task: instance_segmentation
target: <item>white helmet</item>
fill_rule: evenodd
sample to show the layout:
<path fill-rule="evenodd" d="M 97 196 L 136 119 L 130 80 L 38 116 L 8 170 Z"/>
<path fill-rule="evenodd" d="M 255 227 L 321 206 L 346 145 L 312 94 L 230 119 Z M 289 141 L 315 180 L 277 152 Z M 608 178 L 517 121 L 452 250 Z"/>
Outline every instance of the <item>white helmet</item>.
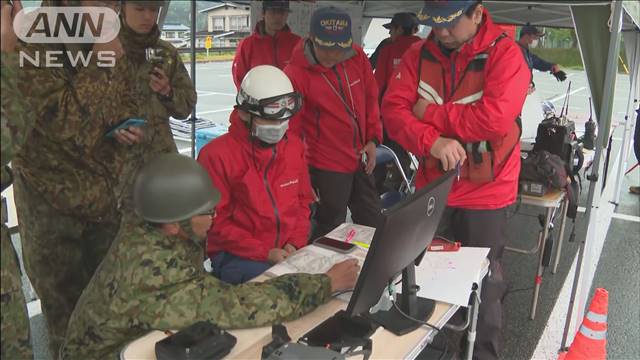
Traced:
<path fill-rule="evenodd" d="M 294 91 L 291 82 L 285 73 L 276 67 L 269 65 L 261 65 L 253 68 L 246 74 L 242 81 L 241 86 L 236 98 L 237 107 L 242 110 L 267 120 L 286 120 L 292 117 L 300 109 L 302 102 L 300 95 Z"/>

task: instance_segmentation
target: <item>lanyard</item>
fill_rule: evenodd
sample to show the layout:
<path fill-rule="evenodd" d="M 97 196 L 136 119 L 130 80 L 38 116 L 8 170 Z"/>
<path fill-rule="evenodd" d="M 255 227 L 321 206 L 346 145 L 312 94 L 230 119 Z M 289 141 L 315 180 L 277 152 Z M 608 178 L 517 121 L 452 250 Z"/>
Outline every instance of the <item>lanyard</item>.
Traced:
<path fill-rule="evenodd" d="M 349 85 L 350 81 L 344 65 L 343 65 L 342 69 L 344 75 L 347 82 L 347 86 L 351 102 L 351 108 L 345 98 L 340 77 L 335 66 L 333 69 L 336 75 L 337 81 L 340 88 L 340 92 L 336 89 L 324 73 L 320 73 L 324 79 L 334 93 L 340 100 L 343 104 L 348 114 L 352 119 L 356 127 L 362 144 L 364 145 L 364 139 L 362 139 L 362 133 L 359 125 L 358 118 L 355 113 L 354 102 L 352 93 Z"/>

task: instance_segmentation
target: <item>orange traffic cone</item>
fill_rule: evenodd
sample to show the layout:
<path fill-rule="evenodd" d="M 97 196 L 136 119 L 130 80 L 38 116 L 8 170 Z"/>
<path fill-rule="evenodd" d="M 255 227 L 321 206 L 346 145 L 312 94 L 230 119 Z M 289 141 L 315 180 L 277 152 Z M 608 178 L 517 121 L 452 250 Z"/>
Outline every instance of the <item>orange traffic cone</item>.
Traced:
<path fill-rule="evenodd" d="M 559 360 L 602 360 L 606 359 L 606 341 L 607 323 L 608 301 L 608 292 L 602 288 L 597 288 L 592 301 L 588 312 L 585 316 L 581 326 L 568 352 L 560 354 Z"/>

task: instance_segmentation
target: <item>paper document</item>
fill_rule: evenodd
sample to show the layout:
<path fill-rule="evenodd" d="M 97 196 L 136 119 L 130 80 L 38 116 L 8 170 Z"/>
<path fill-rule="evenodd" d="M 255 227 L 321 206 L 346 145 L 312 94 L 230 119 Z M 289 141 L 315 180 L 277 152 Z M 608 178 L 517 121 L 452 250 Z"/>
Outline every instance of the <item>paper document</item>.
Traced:
<path fill-rule="evenodd" d="M 461 247 L 459 251 L 453 252 L 426 252 L 420 266 L 416 268 L 416 283 L 420 288 L 418 295 L 422 297 L 466 307 L 469 301 L 473 283 L 481 281 L 481 275 L 488 261 L 486 258 L 489 252 L 490 248 Z"/>
<path fill-rule="evenodd" d="M 274 276 L 278 276 L 291 273 L 300 273 L 319 274 L 324 273 L 328 270 L 335 264 L 351 258 L 356 258 L 361 267 L 366 256 L 366 252 L 361 249 L 357 249 L 349 254 L 343 254 L 327 249 L 322 248 L 314 245 L 309 245 L 298 250 L 293 254 L 279 264 L 275 265 L 267 270 L 266 274 Z"/>
<path fill-rule="evenodd" d="M 372 227 L 350 223 L 344 223 L 339 226 L 326 235 L 326 237 L 341 241 L 346 241 L 347 239 L 351 242 L 363 248 L 368 248 L 368 245 L 370 245 L 375 233 L 376 229 Z"/>

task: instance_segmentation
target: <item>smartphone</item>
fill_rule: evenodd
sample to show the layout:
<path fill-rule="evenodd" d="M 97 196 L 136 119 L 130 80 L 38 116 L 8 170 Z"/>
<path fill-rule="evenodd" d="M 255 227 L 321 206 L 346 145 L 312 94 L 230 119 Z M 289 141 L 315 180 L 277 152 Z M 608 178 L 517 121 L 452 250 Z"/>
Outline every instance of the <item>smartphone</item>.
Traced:
<path fill-rule="evenodd" d="M 114 136 L 116 131 L 121 129 L 125 129 L 131 127 L 142 127 L 146 122 L 146 120 L 137 118 L 129 118 L 115 125 L 106 131 L 105 134 L 106 137 L 112 137 Z"/>
<path fill-rule="evenodd" d="M 317 238 L 313 243 L 318 246 L 341 253 L 349 253 L 355 250 L 356 246 L 354 244 L 325 237 Z"/>
<path fill-rule="evenodd" d="M 162 68 L 164 63 L 163 53 L 163 49 L 150 48 L 145 49 L 145 57 L 147 61 L 151 64 L 151 69 L 148 73 L 154 75 L 159 76 L 158 72 L 154 68 L 158 67 Z"/>

